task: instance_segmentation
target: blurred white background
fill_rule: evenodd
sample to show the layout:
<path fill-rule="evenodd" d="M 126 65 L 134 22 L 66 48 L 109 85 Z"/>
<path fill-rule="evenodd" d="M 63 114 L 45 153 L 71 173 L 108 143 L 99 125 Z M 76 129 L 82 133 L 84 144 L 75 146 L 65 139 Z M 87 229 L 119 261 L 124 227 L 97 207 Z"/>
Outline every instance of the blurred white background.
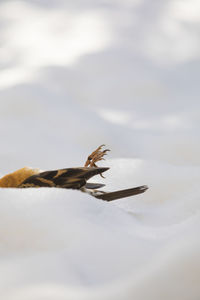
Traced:
<path fill-rule="evenodd" d="M 111 190 L 148 184 L 150 189 L 142 195 L 110 203 L 106 203 L 76 191 L 53 189 L 0 189 L 0 292 L 2 300 L 147 300 L 200 300 L 199 230 L 200 226 L 200 114 L 199 85 L 200 49 L 200 2 L 196 0 L 57 0 L 13 1 L 0 1 L 0 176 L 24 166 L 48 169 L 82 166 L 88 154 L 103 142 L 112 150 L 105 165 L 112 167 L 105 179 L 106 189 Z"/>
<path fill-rule="evenodd" d="M 106 143 L 112 150 L 112 157 L 138 157 L 148 159 L 162 160 L 175 164 L 200 164 L 199 121 L 200 123 L 199 101 L 200 13 L 200 4 L 198 0 L 149 1 L 141 0 L 112 0 L 108 1 L 92 0 L 55 1 L 45 0 L 31 1 L 0 1 L 0 130 L 1 142 L 0 157 L 2 173 L 27 165 L 43 168 L 55 168 L 82 165 L 88 153 L 99 144 Z"/>

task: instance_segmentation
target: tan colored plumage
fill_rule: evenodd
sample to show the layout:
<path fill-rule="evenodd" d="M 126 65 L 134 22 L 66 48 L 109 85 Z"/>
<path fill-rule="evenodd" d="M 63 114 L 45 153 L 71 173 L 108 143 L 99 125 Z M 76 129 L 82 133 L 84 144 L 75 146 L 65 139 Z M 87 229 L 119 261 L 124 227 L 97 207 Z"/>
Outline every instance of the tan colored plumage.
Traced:
<path fill-rule="evenodd" d="M 61 188 L 74 189 L 78 189 L 91 195 L 95 197 L 106 201 L 110 201 L 139 194 L 145 192 L 148 187 L 146 186 L 141 186 L 134 188 L 112 192 L 108 193 L 97 189 L 105 185 L 102 184 L 94 183 L 87 183 L 87 180 L 94 176 L 100 174 L 103 178 L 102 173 L 108 170 L 110 168 L 102 167 L 97 167 L 96 162 L 103 160 L 109 149 L 102 150 L 103 145 L 101 145 L 90 155 L 88 157 L 84 167 L 74 168 L 68 168 L 64 169 L 47 171 L 43 172 L 39 169 L 34 169 L 27 167 L 25 167 L 14 172 L 6 175 L 0 179 L 0 187 L 5 188 L 33 188 L 50 187 Z"/>
<path fill-rule="evenodd" d="M 0 178 L 0 187 L 5 188 L 14 187 L 18 187 L 24 180 L 33 175 L 36 174 L 40 173 L 42 171 L 39 169 L 35 169 L 27 167 L 25 167 L 11 173 L 4 176 L 5 177 Z"/>

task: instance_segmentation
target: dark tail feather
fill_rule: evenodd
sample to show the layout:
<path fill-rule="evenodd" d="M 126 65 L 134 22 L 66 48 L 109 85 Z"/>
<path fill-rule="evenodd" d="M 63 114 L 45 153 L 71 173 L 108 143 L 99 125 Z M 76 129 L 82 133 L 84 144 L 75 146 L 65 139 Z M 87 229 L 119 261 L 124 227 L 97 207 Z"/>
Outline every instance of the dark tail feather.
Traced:
<path fill-rule="evenodd" d="M 101 199 L 107 201 L 111 201 L 123 198 L 128 197 L 135 195 L 137 195 L 145 192 L 148 188 L 145 184 L 144 186 L 141 186 L 133 188 L 123 190 L 112 192 L 107 193 L 103 193 L 99 195 L 95 196 L 96 198 Z"/>

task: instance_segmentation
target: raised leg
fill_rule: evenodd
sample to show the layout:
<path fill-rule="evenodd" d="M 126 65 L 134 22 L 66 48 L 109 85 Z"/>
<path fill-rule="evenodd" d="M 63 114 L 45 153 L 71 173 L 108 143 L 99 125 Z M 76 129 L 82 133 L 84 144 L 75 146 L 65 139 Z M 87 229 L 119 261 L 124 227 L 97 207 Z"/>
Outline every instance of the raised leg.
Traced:
<path fill-rule="evenodd" d="M 104 144 L 100 146 L 97 149 L 89 155 L 86 162 L 85 163 L 84 167 L 99 167 L 95 164 L 99 161 L 104 160 L 104 158 L 103 158 L 107 153 L 107 152 L 111 150 L 107 149 L 106 149 L 102 151 L 102 147 L 105 146 Z"/>

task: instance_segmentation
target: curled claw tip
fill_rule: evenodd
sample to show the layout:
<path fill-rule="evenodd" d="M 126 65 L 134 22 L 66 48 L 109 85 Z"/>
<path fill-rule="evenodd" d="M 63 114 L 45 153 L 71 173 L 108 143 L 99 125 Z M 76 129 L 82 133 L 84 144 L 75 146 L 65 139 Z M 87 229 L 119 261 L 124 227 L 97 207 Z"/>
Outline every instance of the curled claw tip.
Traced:
<path fill-rule="evenodd" d="M 97 150 L 101 150 L 103 146 L 104 148 L 105 146 L 105 144 L 100 145 L 97 149 Z"/>
<path fill-rule="evenodd" d="M 103 151 L 103 153 L 107 154 L 105 153 L 111 150 L 107 149 Z"/>

